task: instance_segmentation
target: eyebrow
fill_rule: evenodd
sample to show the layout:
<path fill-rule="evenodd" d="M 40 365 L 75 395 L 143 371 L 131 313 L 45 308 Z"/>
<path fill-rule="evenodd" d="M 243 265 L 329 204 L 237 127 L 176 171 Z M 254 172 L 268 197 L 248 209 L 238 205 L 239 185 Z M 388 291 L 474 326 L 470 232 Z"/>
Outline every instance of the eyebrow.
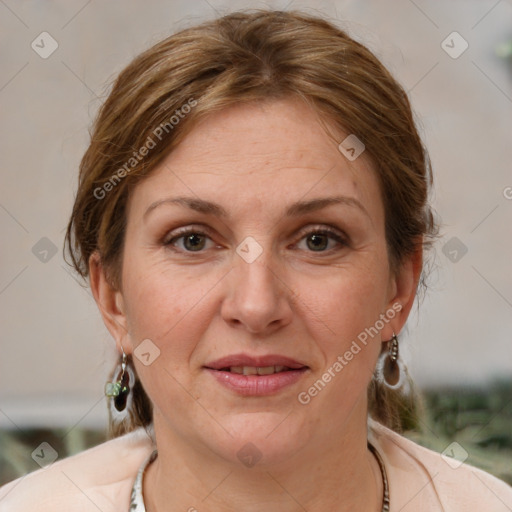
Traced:
<path fill-rule="evenodd" d="M 285 212 L 285 216 L 289 217 L 302 215 L 322 209 L 334 204 L 341 204 L 357 208 L 370 217 L 370 215 L 360 201 L 355 198 L 347 196 L 334 196 L 332 197 L 318 198 L 306 201 L 299 201 L 289 206 Z M 182 196 L 183 197 L 167 198 L 156 201 L 149 206 L 143 215 L 143 219 L 147 217 L 151 211 L 164 204 L 176 204 L 204 214 L 208 214 L 227 219 L 230 217 L 226 209 L 218 203 L 190 197 Z"/>

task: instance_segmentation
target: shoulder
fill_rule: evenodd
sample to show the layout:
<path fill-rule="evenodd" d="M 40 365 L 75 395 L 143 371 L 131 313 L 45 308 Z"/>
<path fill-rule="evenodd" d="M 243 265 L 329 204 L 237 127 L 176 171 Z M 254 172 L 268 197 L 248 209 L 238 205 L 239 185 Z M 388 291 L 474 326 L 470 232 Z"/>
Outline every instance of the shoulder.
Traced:
<path fill-rule="evenodd" d="M 55 462 L 46 467 L 28 474 L 0 487 L 0 511 L 21 512 L 37 510 L 41 512 L 49 511 L 54 512 L 66 511 L 83 512 L 95 511 L 112 512 L 121 510 L 129 508 L 130 492 L 138 469 L 153 450 L 153 442 L 144 429 L 141 428 L 123 436 L 106 442 L 75 455 Z"/>
<path fill-rule="evenodd" d="M 512 508 L 512 487 L 505 482 L 486 472 L 457 460 L 462 458 L 457 452 L 464 449 L 456 444 L 443 455 L 419 445 L 374 421 L 369 420 L 369 437 L 380 451 L 388 471 L 391 502 L 393 511 L 393 494 L 395 503 L 402 512 L 426 510 L 431 511 L 461 512 L 469 510 L 485 510 L 489 512 L 510 512 Z"/>

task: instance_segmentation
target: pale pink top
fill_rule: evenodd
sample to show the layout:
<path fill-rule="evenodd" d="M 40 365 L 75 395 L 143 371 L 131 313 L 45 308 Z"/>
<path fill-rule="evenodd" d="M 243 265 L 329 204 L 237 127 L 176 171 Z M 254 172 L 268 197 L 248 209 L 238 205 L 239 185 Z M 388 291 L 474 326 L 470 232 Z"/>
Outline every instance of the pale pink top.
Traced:
<path fill-rule="evenodd" d="M 17 479 L 0 488 L 0 512 L 107 512 L 129 512 L 131 491 L 138 471 L 155 448 L 150 438 L 142 428 L 131 433 L 104 443 L 73 456 L 55 462 L 51 465 Z M 379 452 L 384 462 L 389 482 L 391 512 L 471 512 L 475 511 L 496 512 L 512 512 L 512 487 L 488 473 L 427 449 L 369 419 L 369 439 Z"/>

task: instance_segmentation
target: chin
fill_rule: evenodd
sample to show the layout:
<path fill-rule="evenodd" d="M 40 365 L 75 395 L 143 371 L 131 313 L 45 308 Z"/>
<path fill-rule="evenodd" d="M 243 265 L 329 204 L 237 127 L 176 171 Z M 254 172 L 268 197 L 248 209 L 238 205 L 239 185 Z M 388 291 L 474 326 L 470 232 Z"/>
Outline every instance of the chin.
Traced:
<path fill-rule="evenodd" d="M 307 430 L 304 425 L 297 424 L 297 417 L 292 414 L 288 415 L 288 412 L 264 412 L 244 413 L 235 415 L 228 420 L 223 420 L 222 424 L 231 435 L 223 431 L 222 439 L 209 437 L 206 441 L 217 454 L 232 463 L 250 468 L 256 466 L 261 468 L 287 462 L 298 451 L 307 444 Z"/>

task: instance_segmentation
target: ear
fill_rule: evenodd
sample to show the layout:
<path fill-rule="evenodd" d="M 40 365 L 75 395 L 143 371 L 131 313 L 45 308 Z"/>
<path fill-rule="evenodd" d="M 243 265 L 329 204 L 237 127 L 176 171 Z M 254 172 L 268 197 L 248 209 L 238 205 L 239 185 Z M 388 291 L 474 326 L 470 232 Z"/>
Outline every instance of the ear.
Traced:
<path fill-rule="evenodd" d="M 423 260 L 423 237 L 421 237 L 417 243 L 415 252 L 404 261 L 396 273 L 390 276 L 388 291 L 389 300 L 386 309 L 387 312 L 395 311 L 394 315 L 382 330 L 381 334 L 383 342 L 391 339 L 393 332 L 398 335 L 402 329 L 408 317 L 416 296 L 417 289 L 422 270 Z M 391 318 L 391 314 L 387 315 Z"/>
<path fill-rule="evenodd" d="M 93 295 L 100 311 L 105 325 L 116 342 L 117 347 L 120 353 L 123 351 L 127 354 L 131 353 L 131 344 L 128 339 L 128 329 L 127 320 L 122 292 L 114 288 L 107 276 L 98 251 L 96 251 L 89 257 L 89 268 L 90 284 Z"/>

